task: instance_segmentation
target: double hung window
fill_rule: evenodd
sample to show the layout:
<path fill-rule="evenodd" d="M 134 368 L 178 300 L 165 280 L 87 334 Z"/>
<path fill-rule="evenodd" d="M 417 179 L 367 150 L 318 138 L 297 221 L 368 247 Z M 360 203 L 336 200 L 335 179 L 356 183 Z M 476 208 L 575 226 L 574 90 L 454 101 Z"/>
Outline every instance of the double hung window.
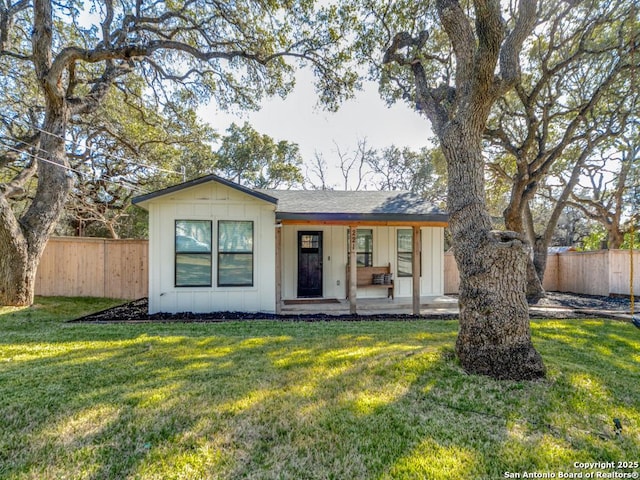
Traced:
<path fill-rule="evenodd" d="M 398 277 L 412 277 L 413 271 L 413 231 L 410 229 L 397 229 L 397 271 Z"/>
<path fill-rule="evenodd" d="M 253 270 L 254 266 L 253 255 L 253 221 L 224 221 L 220 220 L 218 224 L 218 286 L 253 286 Z"/>
<path fill-rule="evenodd" d="M 212 226 L 211 221 L 193 220 L 176 220 L 175 225 L 175 287 L 212 286 Z"/>
<path fill-rule="evenodd" d="M 373 230 L 369 229 L 357 229 L 356 238 L 356 247 L 357 267 L 364 267 L 373 266 Z M 347 251 L 350 252 L 350 243 L 347 237 Z"/>

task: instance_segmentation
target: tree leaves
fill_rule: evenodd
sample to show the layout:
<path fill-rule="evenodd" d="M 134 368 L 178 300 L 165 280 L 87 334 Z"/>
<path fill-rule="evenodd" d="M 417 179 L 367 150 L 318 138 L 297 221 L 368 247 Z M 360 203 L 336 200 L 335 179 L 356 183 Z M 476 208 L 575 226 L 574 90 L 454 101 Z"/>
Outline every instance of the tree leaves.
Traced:
<path fill-rule="evenodd" d="M 301 185 L 304 180 L 300 167 L 302 162 L 298 145 L 283 140 L 277 141 L 268 136 L 258 132 L 245 122 L 241 127 L 234 123 L 227 129 L 227 135 L 221 139 L 220 146 L 215 155 L 215 171 L 224 177 L 251 188 L 290 188 Z"/>

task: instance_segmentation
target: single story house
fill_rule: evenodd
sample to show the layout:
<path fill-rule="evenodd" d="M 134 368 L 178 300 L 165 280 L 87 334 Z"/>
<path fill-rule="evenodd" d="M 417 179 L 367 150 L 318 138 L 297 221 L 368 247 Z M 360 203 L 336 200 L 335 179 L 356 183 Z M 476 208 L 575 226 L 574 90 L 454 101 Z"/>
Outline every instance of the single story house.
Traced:
<path fill-rule="evenodd" d="M 357 299 L 370 297 L 413 298 L 414 312 L 419 312 L 420 296 L 442 295 L 444 290 L 443 270 L 444 230 L 448 220 L 447 214 L 429 205 L 419 197 L 407 191 L 307 191 L 250 189 L 215 175 L 204 177 L 134 198 L 133 203 L 149 211 L 149 312 L 194 312 L 233 311 L 279 313 L 284 301 L 304 298 L 349 299 L 350 312 L 357 313 Z"/>

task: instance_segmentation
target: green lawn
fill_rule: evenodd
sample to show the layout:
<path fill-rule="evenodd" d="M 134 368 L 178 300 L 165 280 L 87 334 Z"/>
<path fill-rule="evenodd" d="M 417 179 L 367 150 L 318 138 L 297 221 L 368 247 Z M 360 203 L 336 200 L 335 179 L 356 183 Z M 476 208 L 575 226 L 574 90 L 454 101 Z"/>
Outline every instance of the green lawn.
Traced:
<path fill-rule="evenodd" d="M 538 382 L 502 382 L 464 374 L 452 353 L 458 325 L 452 321 L 302 323 L 258 321 L 203 324 L 125 324 L 103 325 L 69 324 L 63 321 L 109 306 L 106 300 L 39 298 L 31 309 L 0 308 L 0 479 L 170 479 L 174 478 L 383 479 L 387 478 L 486 479 L 506 478 L 504 472 L 590 472 L 574 467 L 574 462 L 640 461 L 640 331 L 628 324 L 602 320 L 533 321 L 534 342 L 548 364 L 548 379 Z M 620 438 L 613 431 L 613 417 L 620 418 L 623 428 Z"/>

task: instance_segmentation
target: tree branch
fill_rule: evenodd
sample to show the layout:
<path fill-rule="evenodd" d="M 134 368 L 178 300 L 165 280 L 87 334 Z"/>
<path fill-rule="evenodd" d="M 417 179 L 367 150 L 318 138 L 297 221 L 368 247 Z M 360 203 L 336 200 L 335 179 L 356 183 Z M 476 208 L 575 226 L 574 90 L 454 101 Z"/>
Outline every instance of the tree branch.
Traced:
<path fill-rule="evenodd" d="M 34 176 L 37 170 L 37 162 L 33 159 L 27 167 L 22 169 L 11 181 L 0 185 L 0 191 L 5 198 L 9 199 L 24 195 L 25 191 L 24 185 Z"/>
<path fill-rule="evenodd" d="M 436 5 L 439 17 L 455 52 L 456 60 L 456 88 L 458 97 L 463 96 L 463 89 L 473 69 L 475 38 L 473 30 L 465 13 L 457 0 L 437 0 Z"/>
<path fill-rule="evenodd" d="M 536 0 L 520 0 L 518 8 L 518 15 L 515 26 L 507 36 L 500 51 L 499 58 L 499 62 L 501 78 L 501 83 L 500 87 L 501 93 L 506 91 L 516 82 L 520 75 L 520 66 L 519 57 L 525 40 L 532 32 L 536 22 L 537 13 Z"/>
<path fill-rule="evenodd" d="M 628 64 L 623 63 L 623 59 L 619 59 L 614 67 L 586 103 L 581 106 L 576 115 L 567 126 L 561 139 L 555 147 L 548 152 L 540 151 L 537 157 L 531 164 L 531 170 L 534 171 L 546 172 L 549 166 L 562 154 L 564 150 L 575 138 L 573 136 L 579 125 L 584 122 L 586 114 L 591 111 L 606 92 L 608 87 L 616 80 L 617 76 L 623 69 L 628 68 Z"/>
<path fill-rule="evenodd" d="M 20 12 L 29 8 L 30 4 L 29 0 L 20 0 L 12 5 L 9 3 L 5 4 L 4 1 L 0 5 L 0 55 L 5 55 L 24 60 L 28 59 L 30 57 L 8 51 L 9 45 L 9 33 L 14 23 L 14 17 Z"/>
<path fill-rule="evenodd" d="M 52 61 L 52 54 L 51 50 L 52 44 L 52 6 L 50 1 L 46 0 L 34 0 L 34 24 L 32 40 L 33 61 L 36 75 L 45 92 L 51 101 L 55 101 L 61 104 L 63 93 L 58 83 L 58 77 L 56 77 L 52 83 L 49 73 Z M 66 66 L 65 64 L 63 68 L 60 72 L 60 77 Z"/>
<path fill-rule="evenodd" d="M 484 92 L 493 87 L 495 67 L 500 53 L 500 48 L 504 38 L 504 21 L 501 16 L 499 0 L 474 0 L 476 20 L 476 34 L 478 41 L 477 48 L 474 57 L 474 66 L 475 76 L 474 95 L 480 93 L 484 96 Z M 519 48 L 515 55 L 519 55 Z M 521 0 L 521 4 L 526 1 L 528 0 Z"/>
<path fill-rule="evenodd" d="M 423 48 L 429 36 L 428 31 L 423 31 L 416 37 L 412 37 L 408 32 L 400 32 L 395 35 L 391 44 L 387 47 L 383 56 L 383 64 L 395 63 L 401 66 L 409 66 L 414 76 L 415 90 L 415 101 L 417 109 L 425 113 L 430 120 L 435 133 L 437 134 L 442 131 L 445 123 L 448 119 L 448 113 L 442 104 L 446 101 L 453 103 L 455 96 L 455 90 L 445 85 L 437 89 L 433 89 L 429 87 L 425 71 L 419 56 L 419 50 Z M 408 47 L 415 47 L 418 53 L 412 57 L 399 53 L 397 50 Z"/>

